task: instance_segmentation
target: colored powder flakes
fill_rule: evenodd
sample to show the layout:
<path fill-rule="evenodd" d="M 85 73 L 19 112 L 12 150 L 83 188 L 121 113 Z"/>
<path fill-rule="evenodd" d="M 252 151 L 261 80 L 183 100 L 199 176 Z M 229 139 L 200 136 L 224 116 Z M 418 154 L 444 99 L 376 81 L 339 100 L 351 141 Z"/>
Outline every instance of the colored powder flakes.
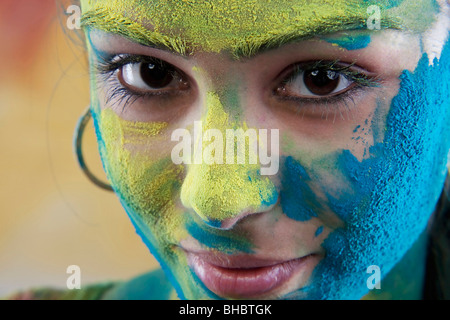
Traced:
<path fill-rule="evenodd" d="M 277 198 L 277 193 L 273 184 L 268 178 L 262 178 L 259 173 L 260 166 L 256 164 L 238 164 L 235 160 L 234 164 L 195 164 L 189 165 L 187 174 L 181 190 L 181 200 L 186 207 L 193 208 L 200 217 L 212 226 L 217 226 L 218 221 L 233 217 L 245 210 L 256 210 L 262 206 L 272 204 Z M 209 93 L 207 97 L 207 105 L 208 109 L 206 117 L 203 121 L 205 131 L 209 129 L 218 129 L 224 134 L 226 129 L 233 127 L 228 120 L 228 115 L 223 109 L 221 102 L 215 93 Z M 246 148 L 246 159 L 249 152 L 251 148 Z M 203 152 L 204 148 L 200 150 L 194 152 Z"/>
<path fill-rule="evenodd" d="M 113 32 L 130 38 L 142 44 L 158 44 L 163 45 L 183 54 L 198 50 L 217 52 L 228 49 L 234 56 L 251 56 L 261 48 L 276 47 L 285 42 L 295 38 L 327 34 L 343 30 L 358 29 L 366 29 L 367 9 L 371 4 L 379 5 L 382 10 L 381 28 L 409 29 L 419 31 L 430 22 L 433 16 L 422 14 L 436 8 L 435 1 L 429 0 L 411 1 L 367 1 L 321 0 L 299 1 L 294 4 L 290 1 L 256 1 L 224 0 L 220 1 L 188 0 L 183 1 L 175 0 L 156 1 L 128 0 L 82 0 L 83 17 L 82 24 L 86 28 L 93 27 L 108 32 Z M 144 25 L 151 26 L 152 30 L 146 29 Z M 422 15 L 421 19 L 415 18 Z"/>

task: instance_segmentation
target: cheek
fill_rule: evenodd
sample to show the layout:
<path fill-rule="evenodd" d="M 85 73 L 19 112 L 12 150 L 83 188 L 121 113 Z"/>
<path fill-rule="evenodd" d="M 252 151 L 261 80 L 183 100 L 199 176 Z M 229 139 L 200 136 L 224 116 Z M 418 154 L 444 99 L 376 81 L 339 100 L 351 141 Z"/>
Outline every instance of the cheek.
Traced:
<path fill-rule="evenodd" d="M 302 162 L 291 157 L 285 157 L 283 168 L 283 181 L 284 189 L 282 200 L 284 212 L 297 220 L 305 221 L 325 210 L 330 209 L 346 222 L 367 219 L 365 213 L 370 211 L 372 216 L 380 217 L 380 224 L 392 219 L 392 223 L 413 220 L 423 227 L 433 210 L 441 191 L 445 177 L 450 145 L 450 135 L 447 127 L 450 120 L 449 96 L 448 55 L 448 45 L 440 62 L 433 67 L 429 65 L 425 57 L 421 59 L 414 73 L 406 71 L 401 76 L 401 86 L 397 95 L 392 100 L 386 120 L 382 120 L 384 130 L 380 130 L 379 122 L 373 122 L 371 133 L 374 143 L 368 148 L 366 157 L 361 157 L 352 150 L 343 149 Z M 407 215 L 399 215 L 392 218 L 391 212 L 407 212 Z M 412 217 L 417 212 L 418 221 Z M 306 208 L 300 209 L 300 202 Z"/>
<path fill-rule="evenodd" d="M 329 199 L 330 205 L 346 223 L 346 228 L 332 233 L 323 245 L 331 257 L 336 257 L 332 264 L 342 271 L 354 275 L 348 277 L 348 283 L 362 283 L 358 295 L 365 292 L 363 279 L 358 279 L 357 273 L 362 271 L 372 264 L 378 265 L 386 275 L 413 244 L 424 230 L 440 196 L 447 171 L 446 166 L 450 141 L 447 127 L 450 117 L 449 104 L 449 54 L 448 47 L 442 60 L 433 67 L 429 67 L 427 57 L 422 58 L 414 73 L 404 72 L 401 78 L 402 84 L 398 95 L 393 99 L 387 121 L 384 141 L 371 147 L 371 158 L 360 162 L 349 152 L 345 151 L 336 159 L 352 186 L 354 196 Z M 332 273 L 331 268 L 323 264 L 320 271 L 324 275 Z"/>
<path fill-rule="evenodd" d="M 414 72 L 404 71 L 400 78 L 402 87 L 392 101 L 385 123 L 382 142 L 374 136 L 375 144 L 369 148 L 369 157 L 360 160 L 349 150 L 342 150 L 326 156 L 312 160 L 308 166 L 302 166 L 298 160 L 287 158 L 284 162 L 284 191 L 280 197 L 284 212 L 292 218 L 298 220 L 308 220 L 315 216 L 322 220 L 325 211 L 331 210 L 345 225 L 335 229 L 322 244 L 327 253 L 325 258 L 314 271 L 315 283 L 321 284 L 311 286 L 311 296 L 322 297 L 328 291 L 336 298 L 360 298 L 367 290 L 364 274 L 369 265 L 379 265 L 384 275 L 388 273 L 414 243 L 425 229 L 442 191 L 445 178 L 448 173 L 447 166 L 450 143 L 450 132 L 447 127 L 450 122 L 450 47 L 447 43 L 440 61 L 430 67 L 427 55 L 422 58 Z M 338 188 L 328 185 L 323 177 L 328 174 L 335 175 Z M 337 287 L 346 289 L 333 291 Z"/>
<path fill-rule="evenodd" d="M 180 166 L 174 165 L 170 157 L 170 152 L 164 147 L 165 133 L 168 124 L 157 122 L 152 123 L 134 122 L 122 120 L 111 109 L 105 109 L 95 116 L 96 121 L 100 133 L 99 142 L 101 156 L 108 178 L 121 201 L 125 204 L 128 215 L 138 217 L 156 235 L 156 239 L 167 241 L 173 241 L 175 230 L 179 230 L 180 222 L 179 215 L 173 214 L 177 210 L 174 200 L 178 197 L 184 168 Z"/>
<path fill-rule="evenodd" d="M 370 187 L 373 196 L 380 199 L 371 205 L 380 213 L 400 212 L 404 214 L 395 217 L 392 222 L 403 221 L 424 228 L 441 192 L 446 174 L 445 168 L 450 144 L 450 136 L 448 128 L 450 117 L 449 45 L 447 45 L 440 62 L 431 67 L 426 56 L 421 59 L 414 73 L 406 71 L 401 75 L 401 87 L 399 93 L 392 101 L 386 125 L 385 137 L 383 143 L 377 144 L 372 148 L 373 160 L 369 159 L 360 163 L 351 160 L 349 155 L 342 157 L 342 164 L 347 159 L 346 166 L 349 172 L 353 169 L 358 172 L 366 173 L 364 189 Z"/>

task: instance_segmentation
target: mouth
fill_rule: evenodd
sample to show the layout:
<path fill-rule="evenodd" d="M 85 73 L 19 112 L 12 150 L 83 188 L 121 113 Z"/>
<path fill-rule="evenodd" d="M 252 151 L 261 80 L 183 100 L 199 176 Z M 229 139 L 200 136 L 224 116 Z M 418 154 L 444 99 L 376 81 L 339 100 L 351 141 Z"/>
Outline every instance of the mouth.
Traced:
<path fill-rule="evenodd" d="M 300 282 L 304 282 L 318 261 L 317 255 L 311 254 L 298 258 L 287 260 L 270 260 L 257 258 L 248 255 L 236 256 L 229 256 L 218 254 L 186 252 L 190 266 L 198 277 L 209 290 L 222 297 L 239 298 L 253 298 L 272 295 L 284 287 L 288 286 L 293 278 Z"/>

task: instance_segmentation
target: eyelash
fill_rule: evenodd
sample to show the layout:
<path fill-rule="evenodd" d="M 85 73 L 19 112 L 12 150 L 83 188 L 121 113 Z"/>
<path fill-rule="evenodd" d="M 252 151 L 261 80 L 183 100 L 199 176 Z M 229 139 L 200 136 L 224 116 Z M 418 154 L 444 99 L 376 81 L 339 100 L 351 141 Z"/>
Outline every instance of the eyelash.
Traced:
<path fill-rule="evenodd" d="M 367 88 L 378 87 L 381 82 L 379 78 L 366 75 L 366 74 L 353 70 L 354 64 L 344 65 L 338 60 L 332 61 L 320 61 L 300 63 L 288 68 L 291 70 L 287 77 L 276 87 L 278 88 L 287 84 L 295 78 L 301 71 L 306 72 L 316 70 L 328 70 L 337 72 L 351 81 L 354 85 L 343 93 L 338 93 L 334 95 L 325 97 L 315 98 L 288 96 L 282 96 L 276 93 L 277 88 L 272 92 L 280 101 L 291 101 L 295 103 L 294 109 L 298 114 L 307 105 L 325 108 L 328 116 L 330 105 L 332 105 L 336 113 L 344 108 L 347 112 L 352 110 L 355 105 L 354 96 Z M 106 100 L 107 104 L 111 103 L 123 106 L 122 111 L 129 105 L 140 99 L 145 99 L 157 96 L 162 97 L 175 93 L 149 91 L 145 92 L 135 92 L 125 87 L 115 76 L 120 69 L 124 66 L 131 63 L 147 63 L 156 64 L 161 63 L 160 59 L 147 56 L 122 54 L 120 55 L 105 55 L 98 55 L 95 67 L 96 74 L 99 76 L 98 86 L 105 84 L 107 85 Z M 171 72 L 178 72 L 175 67 Z"/>
<path fill-rule="evenodd" d="M 303 116 L 305 112 L 305 105 L 310 105 L 314 108 L 318 107 L 323 108 L 322 115 L 326 112 L 328 119 L 329 105 L 333 106 L 335 117 L 338 112 L 342 114 L 342 109 L 348 112 L 353 110 L 356 104 L 353 98 L 366 89 L 369 88 L 379 87 L 382 82 L 380 78 L 372 76 L 353 70 L 354 64 L 344 65 L 338 60 L 330 61 L 321 61 L 300 63 L 288 68 L 291 69 L 289 74 L 274 91 L 274 93 L 280 101 L 291 101 L 295 103 L 294 110 L 297 114 L 303 110 Z M 334 71 L 345 77 L 353 83 L 352 87 L 341 93 L 337 93 L 333 95 L 319 98 L 313 98 L 289 96 L 279 96 L 275 92 L 278 88 L 287 84 L 298 76 L 301 71 L 306 72 L 316 70 L 325 70 Z"/>
<path fill-rule="evenodd" d="M 139 99 L 145 99 L 157 96 L 164 97 L 174 93 L 162 92 L 154 92 L 150 91 L 142 92 L 135 92 L 124 86 L 115 76 L 120 69 L 127 64 L 138 63 L 161 64 L 163 60 L 147 56 L 122 54 L 118 55 L 99 54 L 97 57 L 97 62 L 94 68 L 96 73 L 99 77 L 97 82 L 97 86 L 100 87 L 105 84 L 107 88 L 106 97 L 106 104 L 112 103 L 112 105 L 122 105 L 122 112 L 128 105 L 132 104 Z M 170 72 L 177 72 L 175 68 Z"/>

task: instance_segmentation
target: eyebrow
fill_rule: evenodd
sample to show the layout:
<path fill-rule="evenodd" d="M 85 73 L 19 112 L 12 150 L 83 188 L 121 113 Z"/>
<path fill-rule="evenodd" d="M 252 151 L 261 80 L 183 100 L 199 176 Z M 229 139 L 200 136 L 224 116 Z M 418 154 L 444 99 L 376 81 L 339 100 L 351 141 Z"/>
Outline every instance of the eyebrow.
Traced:
<path fill-rule="evenodd" d="M 183 55 L 189 55 L 187 44 L 181 38 L 175 37 L 170 37 L 151 30 L 140 24 L 124 16 L 118 16 L 111 14 L 111 12 L 102 8 L 98 8 L 96 9 L 90 10 L 83 14 L 81 20 L 81 27 L 87 29 L 94 28 L 105 32 L 112 33 L 128 38 L 142 45 L 173 52 Z"/>
<path fill-rule="evenodd" d="M 243 37 L 230 47 L 222 49 L 229 51 L 235 59 L 251 58 L 261 53 L 276 49 L 288 44 L 306 40 L 317 36 L 335 33 L 341 31 L 348 31 L 365 30 L 370 31 L 367 27 L 367 16 L 358 14 L 348 17 L 336 16 L 326 19 L 320 24 L 305 29 L 297 26 L 295 24 L 288 27 L 282 32 L 276 33 L 267 33 L 255 36 Z M 118 16 L 105 8 L 95 8 L 83 13 L 81 20 L 81 24 L 84 29 L 89 29 L 94 28 L 102 31 L 119 35 L 132 40 L 142 45 L 188 56 L 194 52 L 192 46 L 179 36 L 168 36 L 147 28 L 144 25 L 122 15 Z M 400 20 L 389 16 L 384 16 L 381 22 L 381 29 L 406 30 Z"/>

